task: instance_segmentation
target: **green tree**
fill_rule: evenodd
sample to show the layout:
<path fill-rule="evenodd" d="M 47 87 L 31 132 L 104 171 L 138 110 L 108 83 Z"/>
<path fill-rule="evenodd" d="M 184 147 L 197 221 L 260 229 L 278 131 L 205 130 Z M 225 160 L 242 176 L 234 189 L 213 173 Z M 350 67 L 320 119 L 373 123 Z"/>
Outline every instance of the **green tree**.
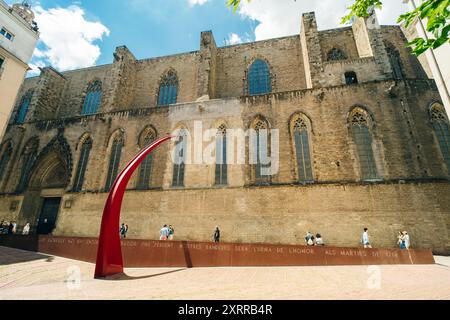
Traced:
<path fill-rule="evenodd" d="M 407 44 L 412 48 L 412 52 L 418 56 L 430 48 L 435 49 L 444 44 L 450 42 L 449 36 L 450 30 L 450 13 L 449 9 L 450 5 L 450 0 L 426 0 L 414 10 L 401 15 L 396 22 L 400 23 L 404 21 L 406 28 L 418 18 L 426 20 L 426 24 L 425 29 L 434 36 L 426 38 L 416 38 Z M 382 8 L 382 0 L 355 0 L 353 4 L 349 8 L 349 13 L 343 17 L 341 23 L 348 23 L 355 17 L 365 17 L 369 16 L 370 8 Z M 234 12 L 237 10 L 242 0 L 228 0 L 228 6 L 232 8 Z"/>

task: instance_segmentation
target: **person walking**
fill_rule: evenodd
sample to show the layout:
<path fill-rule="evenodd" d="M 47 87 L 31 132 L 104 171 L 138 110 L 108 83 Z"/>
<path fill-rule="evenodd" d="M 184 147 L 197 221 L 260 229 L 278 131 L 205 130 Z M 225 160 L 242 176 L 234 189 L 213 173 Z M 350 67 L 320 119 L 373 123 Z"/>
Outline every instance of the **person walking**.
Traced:
<path fill-rule="evenodd" d="M 214 242 L 219 242 L 220 240 L 220 230 L 218 226 L 216 226 L 213 237 L 214 238 Z"/>
<path fill-rule="evenodd" d="M 169 235 L 169 230 L 166 224 L 161 228 L 160 233 L 160 240 L 167 240 Z"/>
<path fill-rule="evenodd" d="M 168 238 L 169 240 L 173 240 L 174 234 L 174 229 L 172 225 L 169 225 L 168 229 L 169 233 L 168 234 Z"/>
<path fill-rule="evenodd" d="M 28 235 L 30 230 L 30 224 L 28 223 L 27 222 L 22 231 L 22 235 Z"/>
<path fill-rule="evenodd" d="M 364 228 L 364 231 L 362 235 L 361 241 L 365 249 L 366 248 L 372 248 L 369 237 L 368 228 Z"/>
<path fill-rule="evenodd" d="M 120 235 L 121 239 L 125 239 L 126 237 L 127 229 L 128 229 L 126 225 L 123 222 L 122 224 L 119 231 L 120 233 Z"/>

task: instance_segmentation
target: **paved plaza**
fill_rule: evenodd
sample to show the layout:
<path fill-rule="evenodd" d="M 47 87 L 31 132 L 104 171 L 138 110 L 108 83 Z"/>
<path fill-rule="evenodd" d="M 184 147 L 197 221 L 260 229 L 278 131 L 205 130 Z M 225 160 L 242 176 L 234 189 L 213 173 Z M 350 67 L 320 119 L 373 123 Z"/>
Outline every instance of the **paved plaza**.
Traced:
<path fill-rule="evenodd" d="M 106 280 L 93 280 L 94 264 L 49 255 L 3 247 L 0 247 L 0 299 L 193 299 L 450 299 L 450 257 L 435 257 L 436 265 L 342 266 L 298 267 L 242 267 L 212 268 L 156 268 L 126 269 L 126 275 L 115 276 Z"/>

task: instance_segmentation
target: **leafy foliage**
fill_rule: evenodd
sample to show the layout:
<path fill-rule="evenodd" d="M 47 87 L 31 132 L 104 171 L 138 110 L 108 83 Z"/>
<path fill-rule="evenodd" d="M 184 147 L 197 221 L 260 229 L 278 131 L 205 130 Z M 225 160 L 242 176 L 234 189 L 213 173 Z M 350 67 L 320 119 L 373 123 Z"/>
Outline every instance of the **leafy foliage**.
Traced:
<path fill-rule="evenodd" d="M 233 12 L 237 12 L 236 11 L 238 8 L 240 4 L 241 0 L 228 0 L 228 4 L 227 2 L 228 7 L 232 7 L 233 8 Z"/>
<path fill-rule="evenodd" d="M 401 15 L 397 22 L 404 22 L 406 27 L 412 23 L 417 19 L 425 19 L 426 23 L 425 30 L 434 36 L 426 39 L 421 38 L 417 38 L 407 44 L 413 47 L 414 54 L 419 55 L 431 48 L 435 49 L 446 43 L 450 43 L 449 35 L 450 29 L 450 13 L 449 8 L 450 4 L 450 0 L 427 0 L 414 10 L 410 12 Z"/>
<path fill-rule="evenodd" d="M 414 10 L 401 15 L 396 22 L 404 22 L 406 28 L 417 19 L 421 19 L 427 22 L 425 28 L 427 32 L 431 33 L 434 37 L 417 38 L 407 44 L 412 47 L 412 52 L 418 56 L 430 48 L 435 49 L 446 43 L 450 42 L 449 36 L 450 30 L 450 13 L 449 9 L 450 5 L 450 0 L 427 0 Z M 348 7 L 350 11 L 347 15 L 342 18 L 341 23 L 348 23 L 355 17 L 366 17 L 370 15 L 371 8 L 382 8 L 382 0 L 355 0 L 354 4 Z M 228 7 L 233 8 L 233 12 L 236 12 L 242 0 L 227 0 Z"/>

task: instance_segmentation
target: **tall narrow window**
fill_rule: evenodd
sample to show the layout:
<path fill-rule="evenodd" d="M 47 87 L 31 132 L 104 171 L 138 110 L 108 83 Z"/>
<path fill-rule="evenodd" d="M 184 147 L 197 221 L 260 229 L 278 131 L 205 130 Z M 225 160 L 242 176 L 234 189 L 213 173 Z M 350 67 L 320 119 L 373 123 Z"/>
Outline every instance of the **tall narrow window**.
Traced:
<path fill-rule="evenodd" d="M 351 121 L 353 136 L 356 147 L 360 165 L 362 178 L 364 180 L 373 180 L 378 178 L 378 177 L 372 146 L 372 138 L 371 134 L 369 130 L 369 124 L 368 115 L 362 110 L 357 109 L 353 112 L 351 117 Z"/>
<path fill-rule="evenodd" d="M 438 103 L 432 105 L 430 111 L 432 124 L 440 147 L 441 152 L 448 170 L 450 171 L 450 131 L 449 127 L 450 125 L 443 106 Z"/>
<path fill-rule="evenodd" d="M 4 58 L 0 56 L 0 75 L 2 70 L 2 69 L 5 59 Z"/>
<path fill-rule="evenodd" d="M 17 188 L 17 192 L 23 192 L 27 186 L 32 167 L 33 164 L 37 154 L 37 143 L 36 141 L 32 141 L 26 145 L 22 156 L 22 166 L 21 173 L 18 184 Z"/>
<path fill-rule="evenodd" d="M 119 134 L 117 134 L 114 138 L 112 144 L 109 164 L 108 169 L 107 178 L 105 188 L 106 191 L 109 191 L 113 183 L 117 176 L 120 163 L 122 149 L 124 144 L 123 136 Z"/>
<path fill-rule="evenodd" d="M 158 105 L 163 106 L 171 104 L 175 104 L 177 102 L 178 84 L 178 78 L 174 70 L 170 70 L 163 78 L 160 83 L 158 95 Z"/>
<path fill-rule="evenodd" d="M 23 97 L 21 101 L 18 113 L 16 118 L 16 122 L 17 124 L 21 124 L 24 123 L 26 116 L 28 112 L 30 103 L 32 98 L 33 93 L 32 91 L 28 91 Z"/>
<path fill-rule="evenodd" d="M 269 67 L 267 63 L 264 60 L 256 59 L 249 68 L 247 77 L 248 85 L 248 94 L 251 95 L 265 94 L 271 92 L 271 81 Z"/>
<path fill-rule="evenodd" d="M 91 138 L 87 138 L 82 144 L 81 147 L 80 156 L 78 164 L 76 173 L 73 187 L 73 191 L 81 191 L 83 186 L 84 178 L 89 158 L 90 153 L 92 146 L 92 142 Z"/>
<path fill-rule="evenodd" d="M 226 125 L 221 125 L 218 129 L 216 136 L 216 155 L 215 178 L 215 185 L 227 185 L 227 159 L 226 155 L 227 151 L 226 146 L 227 141 L 226 138 Z"/>
<path fill-rule="evenodd" d="M 393 73 L 394 79 L 402 79 L 404 78 L 402 65 L 401 60 L 401 58 L 399 52 L 393 45 L 389 43 L 385 43 L 388 56 Z"/>
<path fill-rule="evenodd" d="M 358 83 L 357 77 L 355 72 L 351 71 L 345 73 L 345 81 L 347 85 L 351 84 L 355 84 Z"/>
<path fill-rule="evenodd" d="M 254 139 L 252 143 L 253 147 L 253 161 L 255 161 L 254 167 L 255 183 L 258 184 L 266 184 L 270 183 L 270 173 L 271 165 L 269 155 L 268 141 L 270 140 L 267 122 L 260 120 L 254 125 L 255 135 L 251 134 Z"/>
<path fill-rule="evenodd" d="M 172 186 L 177 187 L 184 187 L 184 180 L 185 166 L 187 147 L 187 133 L 185 130 L 181 130 L 180 134 L 178 135 L 174 150 L 174 158 L 173 175 Z"/>
<path fill-rule="evenodd" d="M 8 142 L 6 146 L 3 149 L 3 153 L 1 154 L 0 161 L 0 183 L 4 178 L 5 173 L 12 153 L 12 148 L 11 143 Z"/>
<path fill-rule="evenodd" d="M 83 115 L 87 115 L 97 113 L 101 103 L 102 91 L 102 83 L 99 79 L 95 81 L 91 82 L 88 86 L 81 113 Z"/>
<path fill-rule="evenodd" d="M 296 158 L 298 173 L 298 179 L 300 183 L 312 182 L 313 180 L 310 151 L 309 143 L 308 130 L 307 125 L 304 119 L 298 118 L 295 122 L 293 127 L 294 139 Z"/>
<path fill-rule="evenodd" d="M 144 190 L 150 188 L 150 181 L 152 166 L 152 155 L 150 152 L 146 157 L 141 163 L 139 171 L 139 176 L 138 180 L 137 189 Z M 156 135 L 153 130 L 149 129 L 149 130 L 145 132 L 140 144 L 143 148 L 147 146 L 151 143 L 156 139 Z"/>

